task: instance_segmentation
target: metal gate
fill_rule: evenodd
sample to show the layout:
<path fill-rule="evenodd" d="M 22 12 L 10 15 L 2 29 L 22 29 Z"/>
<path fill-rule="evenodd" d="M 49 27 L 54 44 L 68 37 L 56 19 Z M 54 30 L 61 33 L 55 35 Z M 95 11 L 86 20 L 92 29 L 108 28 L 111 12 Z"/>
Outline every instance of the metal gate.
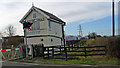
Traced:
<path fill-rule="evenodd" d="M 8 60 L 13 59 L 22 58 L 23 56 L 22 48 L 16 48 L 12 49 L 8 49 L 0 50 L 1 52 L 2 60 Z"/>
<path fill-rule="evenodd" d="M 33 45 L 32 48 L 33 46 L 33 57 L 38 57 L 43 56 L 43 45 L 41 44 L 37 45 Z"/>

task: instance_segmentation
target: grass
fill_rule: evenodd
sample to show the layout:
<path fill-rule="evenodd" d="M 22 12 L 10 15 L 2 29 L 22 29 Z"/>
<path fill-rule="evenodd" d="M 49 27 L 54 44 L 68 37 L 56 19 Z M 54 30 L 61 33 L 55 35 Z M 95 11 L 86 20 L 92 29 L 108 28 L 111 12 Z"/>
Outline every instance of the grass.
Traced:
<path fill-rule="evenodd" d="M 71 60 L 67 60 L 67 61 L 64 59 L 43 59 L 38 57 L 34 58 L 26 59 L 18 59 L 21 60 L 28 61 L 38 63 L 42 63 L 40 62 L 45 63 L 56 63 L 69 64 L 84 64 L 97 65 L 120 65 L 120 60 L 116 58 L 109 59 L 104 56 L 96 56 L 98 57 L 93 56 L 95 57 L 90 57 L 84 58 L 86 57 L 81 57 L 81 59 L 79 60 L 75 59 Z"/>
<path fill-rule="evenodd" d="M 43 62 L 46 63 L 60 63 L 75 64 L 84 64 L 99 65 L 120 65 L 120 59 L 114 58 L 110 58 L 110 59 L 105 56 L 90 56 L 86 58 L 85 57 L 77 56 L 73 56 L 70 58 L 79 58 L 79 60 L 76 59 L 65 61 L 65 59 L 43 59 L 38 57 L 34 58 L 27 59 L 23 59 L 21 60 L 28 61 L 39 63 Z M 83 45 L 85 46 L 87 46 L 90 45 L 88 46 L 95 45 L 106 45 L 104 43 L 106 39 L 102 38 L 104 39 L 97 39 L 97 43 L 95 40 L 87 40 L 87 44 Z M 54 58 L 65 58 L 65 56 L 60 55 L 58 56 L 54 56 Z M 75 52 L 77 53 L 71 52 L 67 54 L 84 54 L 81 52 L 77 52 L 79 53 Z M 93 54 L 97 53 L 98 55 L 98 52 L 92 52 L 88 54 Z M 78 49 L 74 48 L 73 51 L 74 49 L 77 50 L 81 50 L 83 49 Z M 91 50 L 89 49 L 88 49 L 86 50 Z"/>
<path fill-rule="evenodd" d="M 66 61 L 62 59 L 46 59 L 42 61 L 46 62 L 59 63 L 63 63 L 76 64 L 96 64 L 98 62 L 96 61 L 91 61 L 79 60 L 70 60 Z"/>
<path fill-rule="evenodd" d="M 45 62 L 58 63 L 63 63 L 76 64 L 85 64 L 98 65 L 102 64 L 111 65 L 120 65 L 120 61 L 116 58 L 108 59 L 106 57 L 102 58 L 104 57 L 100 58 L 93 57 L 90 57 L 86 58 L 82 58 L 79 60 L 77 60 L 73 59 L 75 60 L 70 60 L 66 61 L 63 59 L 45 59 L 41 61 Z"/>

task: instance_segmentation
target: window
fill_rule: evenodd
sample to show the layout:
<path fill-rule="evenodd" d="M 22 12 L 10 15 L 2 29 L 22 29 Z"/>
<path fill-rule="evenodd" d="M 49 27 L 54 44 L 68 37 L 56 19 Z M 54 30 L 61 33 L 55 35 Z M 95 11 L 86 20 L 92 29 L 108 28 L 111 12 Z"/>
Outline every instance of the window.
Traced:
<path fill-rule="evenodd" d="M 36 22 L 35 25 L 35 30 L 40 30 L 40 22 Z"/>
<path fill-rule="evenodd" d="M 49 32 L 51 29 L 50 21 L 48 21 Z"/>
<path fill-rule="evenodd" d="M 38 21 L 34 23 L 33 23 L 31 27 L 32 30 L 40 30 L 40 22 Z"/>
<path fill-rule="evenodd" d="M 36 14 L 38 13 L 33 13 L 32 16 L 32 18 L 36 18 Z"/>

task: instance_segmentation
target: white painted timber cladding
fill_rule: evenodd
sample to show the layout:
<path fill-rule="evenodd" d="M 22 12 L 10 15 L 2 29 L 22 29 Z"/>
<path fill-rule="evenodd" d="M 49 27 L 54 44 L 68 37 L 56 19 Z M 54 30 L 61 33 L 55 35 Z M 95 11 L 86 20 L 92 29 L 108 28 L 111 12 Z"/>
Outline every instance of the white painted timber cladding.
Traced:
<path fill-rule="evenodd" d="M 27 29 L 27 36 L 35 36 L 44 35 L 48 35 L 56 36 L 58 37 L 45 36 L 47 37 L 42 36 L 44 37 L 31 37 L 27 38 L 27 41 L 28 45 L 35 44 L 44 44 L 44 46 L 54 46 L 61 45 L 61 43 L 63 44 L 63 41 L 61 42 L 62 34 L 62 28 L 61 24 L 50 21 L 50 24 L 51 28 L 49 31 L 48 21 L 46 17 L 40 13 L 34 10 L 33 9 L 26 19 L 27 20 L 31 20 L 32 18 L 32 13 L 36 13 L 35 12 L 37 13 L 37 18 L 44 18 L 44 21 L 40 21 L 40 30 L 36 30 L 28 31 Z M 53 40 L 51 43 L 51 38 Z M 43 39 L 43 41 L 40 40 Z M 59 37 L 61 38 L 56 38 Z"/>
<path fill-rule="evenodd" d="M 41 35 L 48 34 L 48 23 L 46 22 L 48 22 L 46 17 L 45 17 L 41 14 L 37 12 L 35 10 L 31 12 L 26 19 L 27 20 L 31 20 L 32 18 L 32 13 L 37 13 L 37 18 L 44 18 L 44 21 L 40 21 L 40 30 L 34 30 L 28 31 L 27 29 L 27 34 L 28 36 Z"/>
<path fill-rule="evenodd" d="M 51 28 L 49 32 L 50 35 L 54 35 L 60 37 L 62 37 L 62 28 L 61 24 L 50 21 Z"/>
<path fill-rule="evenodd" d="M 28 45 L 35 44 L 44 44 L 45 46 L 49 46 L 48 41 L 48 37 L 30 37 L 32 38 L 27 38 L 28 42 Z M 43 39 L 43 41 L 40 40 Z"/>
<path fill-rule="evenodd" d="M 61 39 L 59 38 L 52 37 L 48 37 L 49 41 L 49 45 L 52 46 L 56 46 L 61 45 Z M 51 41 L 52 38 L 53 41 Z"/>

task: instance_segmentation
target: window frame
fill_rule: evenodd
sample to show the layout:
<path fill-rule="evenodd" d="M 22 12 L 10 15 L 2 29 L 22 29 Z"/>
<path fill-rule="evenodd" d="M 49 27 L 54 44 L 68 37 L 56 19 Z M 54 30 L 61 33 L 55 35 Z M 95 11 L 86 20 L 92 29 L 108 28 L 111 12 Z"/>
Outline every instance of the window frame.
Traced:
<path fill-rule="evenodd" d="M 50 32 L 51 29 L 51 23 L 48 19 L 48 26 Z"/>
<path fill-rule="evenodd" d="M 36 30 L 40 30 L 40 21 L 37 21 L 36 23 L 35 21 L 31 27 L 32 30 Z M 39 25 L 39 29 L 38 28 Z M 39 24 L 38 25 L 38 23 L 39 23 Z"/>
<path fill-rule="evenodd" d="M 35 12 L 34 12 L 32 14 L 32 19 L 34 19 L 38 18 L 37 17 L 37 13 Z M 35 14 L 35 18 L 34 17 L 34 13 Z"/>

